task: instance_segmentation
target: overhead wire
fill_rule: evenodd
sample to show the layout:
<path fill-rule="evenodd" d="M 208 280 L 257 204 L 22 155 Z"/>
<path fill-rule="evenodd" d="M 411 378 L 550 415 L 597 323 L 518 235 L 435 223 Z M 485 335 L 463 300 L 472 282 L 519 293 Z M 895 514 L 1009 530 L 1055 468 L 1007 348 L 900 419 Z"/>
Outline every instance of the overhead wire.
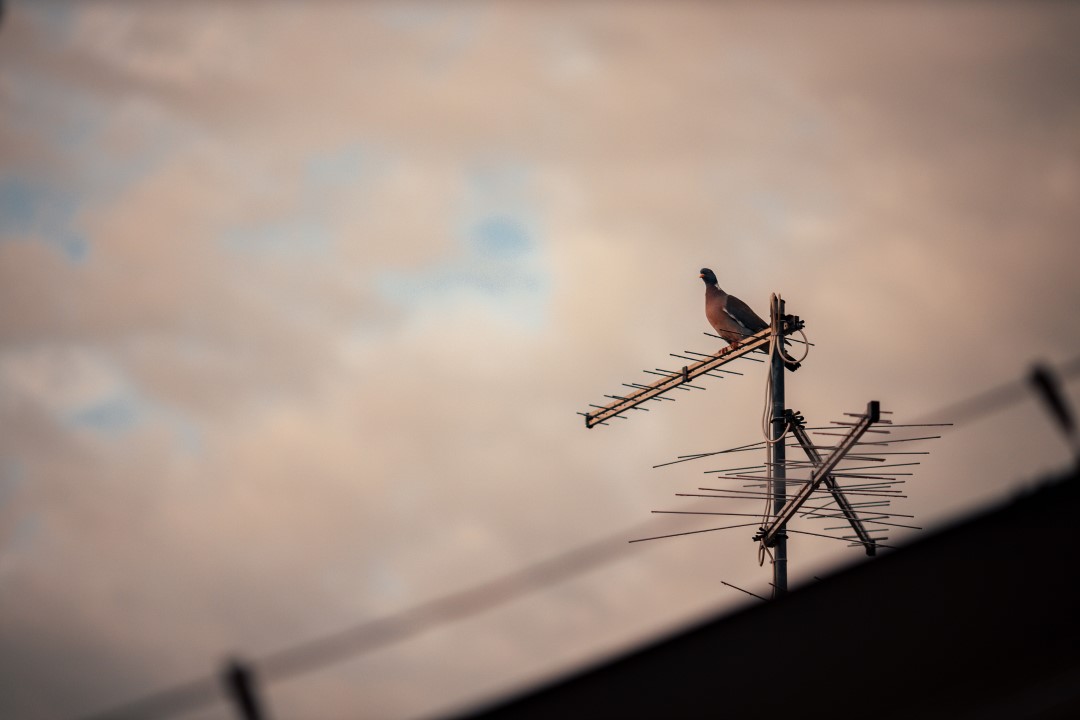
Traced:
<path fill-rule="evenodd" d="M 402 612 L 365 622 L 335 633 L 285 648 L 252 662 L 251 666 L 268 682 L 278 682 L 399 643 L 440 626 L 464 619 L 541 590 L 582 573 L 608 564 L 626 556 L 630 543 L 755 525 L 751 523 L 627 540 L 626 530 L 571 549 L 486 582 L 427 601 Z M 102 712 L 84 716 L 85 720 L 122 720 L 140 718 L 166 718 L 205 707 L 225 700 L 219 677 L 211 676 L 177 684 Z M 1014 380 L 924 415 L 925 420 L 948 416 L 957 425 L 974 421 L 1024 398 L 1025 381 Z M 1060 377 L 1067 381 L 1080 374 L 1080 355 L 1059 366 Z M 796 530 L 788 531 L 840 540 L 844 538 Z M 703 453 L 699 457 L 718 453 Z"/>
<path fill-rule="evenodd" d="M 270 681 L 279 681 L 402 642 L 433 628 L 472 616 L 628 555 L 634 550 L 626 541 L 627 529 L 523 567 L 491 580 L 435 598 L 398 613 L 362 623 L 341 631 L 285 648 L 249 663 L 260 677 Z M 179 684 L 101 713 L 86 716 L 86 720 L 118 720 L 130 718 L 165 718 L 200 708 L 223 699 L 217 678 L 209 677 Z"/>

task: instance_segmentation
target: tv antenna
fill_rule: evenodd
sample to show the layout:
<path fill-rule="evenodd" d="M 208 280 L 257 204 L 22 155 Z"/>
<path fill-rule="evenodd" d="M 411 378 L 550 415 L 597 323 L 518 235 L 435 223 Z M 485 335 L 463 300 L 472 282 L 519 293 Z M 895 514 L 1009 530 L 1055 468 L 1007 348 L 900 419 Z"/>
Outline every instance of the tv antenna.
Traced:
<path fill-rule="evenodd" d="M 743 488 L 700 487 L 698 493 L 675 493 L 683 497 L 766 501 L 764 513 L 711 512 L 688 510 L 658 510 L 652 512 L 664 514 L 760 517 L 760 521 L 631 540 L 637 542 L 719 530 L 759 526 L 753 540 L 759 543 L 759 562 L 768 554 L 772 558 L 774 598 L 787 593 L 787 540 L 789 532 L 844 540 L 873 557 L 886 538 L 879 534 L 893 527 L 921 529 L 892 520 L 911 517 L 886 511 L 892 499 L 907 497 L 896 487 L 906 481 L 898 478 L 912 473 L 892 469 L 920 464 L 915 462 L 886 463 L 886 455 L 904 454 L 923 455 L 924 451 L 891 451 L 893 444 L 937 438 L 941 436 L 907 437 L 891 436 L 896 429 L 946 426 L 952 423 L 898 425 L 882 416 L 892 414 L 881 409 L 879 401 L 870 401 L 862 413 L 845 413 L 845 419 L 817 428 L 808 428 L 801 414 L 785 407 L 785 363 L 794 371 L 801 363 L 787 356 L 785 346 L 789 341 L 811 346 L 802 333 L 805 323 L 797 316 L 785 314 L 785 301 L 774 293 L 770 299 L 770 326 L 712 354 L 688 351 L 670 356 L 691 362 L 680 369 L 657 368 L 643 371 L 659 378 L 649 383 L 622 383 L 632 391 L 619 395 L 605 395 L 612 401 L 583 414 L 587 428 L 608 424 L 613 418 L 626 419 L 630 410 L 649 411 L 642 405 L 674 400 L 674 391 L 706 390 L 692 381 L 702 377 L 721 378 L 728 374 L 744 374 L 725 367 L 739 360 L 765 362 L 751 353 L 768 352 L 769 368 L 763 440 L 730 449 L 684 456 L 655 467 L 731 453 L 766 449 L 765 464 L 710 471 L 721 481 L 743 481 Z M 830 535 L 787 528 L 789 523 L 801 512 L 801 517 L 817 520 L 841 519 L 845 524 L 825 531 L 851 531 L 848 535 Z M 806 460 L 787 460 L 788 447 L 801 449 Z M 831 444 L 812 441 L 810 433 L 840 438 Z M 863 440 L 867 435 L 892 437 L 877 440 Z M 788 337 L 796 332 L 802 336 L 802 341 Z"/>

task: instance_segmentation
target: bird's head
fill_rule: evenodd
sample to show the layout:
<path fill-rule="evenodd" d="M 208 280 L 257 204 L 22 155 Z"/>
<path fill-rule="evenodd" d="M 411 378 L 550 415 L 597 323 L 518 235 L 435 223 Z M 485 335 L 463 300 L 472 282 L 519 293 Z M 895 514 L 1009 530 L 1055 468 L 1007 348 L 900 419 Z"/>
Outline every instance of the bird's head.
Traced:
<path fill-rule="evenodd" d="M 715 274 L 711 269 L 707 268 L 702 268 L 700 271 L 700 278 L 708 285 L 717 285 L 718 283 L 717 278 Z"/>

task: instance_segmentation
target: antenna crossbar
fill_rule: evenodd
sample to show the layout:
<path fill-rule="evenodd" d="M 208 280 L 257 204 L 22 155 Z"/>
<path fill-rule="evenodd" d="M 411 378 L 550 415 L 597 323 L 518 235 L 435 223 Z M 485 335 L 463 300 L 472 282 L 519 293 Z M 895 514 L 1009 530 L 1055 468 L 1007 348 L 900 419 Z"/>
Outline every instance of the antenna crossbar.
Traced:
<path fill-rule="evenodd" d="M 771 547 L 775 544 L 783 531 L 787 522 L 811 496 L 825 480 L 871 426 L 880 420 L 880 407 L 878 401 L 871 401 L 868 405 L 867 411 L 830 453 L 814 471 L 812 476 L 783 507 L 757 537 L 765 547 Z"/>
<path fill-rule="evenodd" d="M 874 556 L 876 552 L 876 544 L 874 539 L 870 536 L 861 520 L 843 492 L 832 473 L 828 473 L 822 478 L 825 485 L 833 497 L 838 507 L 850 524 L 858 539 L 863 545 L 868 556 Z M 788 418 L 793 435 L 815 468 L 819 468 L 824 462 L 821 454 L 811 440 L 801 419 L 796 413 L 788 410 Z"/>

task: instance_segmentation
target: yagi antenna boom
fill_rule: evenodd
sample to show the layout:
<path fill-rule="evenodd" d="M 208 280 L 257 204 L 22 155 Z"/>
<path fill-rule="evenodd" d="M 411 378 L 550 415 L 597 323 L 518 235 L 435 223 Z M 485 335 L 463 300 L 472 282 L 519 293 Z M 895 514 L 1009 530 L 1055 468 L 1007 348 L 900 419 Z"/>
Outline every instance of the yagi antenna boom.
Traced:
<path fill-rule="evenodd" d="M 725 365 L 739 359 L 753 359 L 745 357 L 753 352 L 768 347 L 773 329 L 769 327 L 747 337 L 740 342 L 730 345 L 711 355 L 703 355 L 703 359 L 685 366 L 679 371 L 645 372 L 662 377 L 649 385 L 632 384 L 637 391 L 617 398 L 612 402 L 595 410 L 584 414 L 586 427 L 591 428 L 642 404 L 654 399 L 658 399 L 666 393 L 689 383 L 696 378 L 707 375 Z M 803 323 L 796 317 L 786 316 L 783 322 L 783 333 L 787 334 L 801 328 Z"/>

